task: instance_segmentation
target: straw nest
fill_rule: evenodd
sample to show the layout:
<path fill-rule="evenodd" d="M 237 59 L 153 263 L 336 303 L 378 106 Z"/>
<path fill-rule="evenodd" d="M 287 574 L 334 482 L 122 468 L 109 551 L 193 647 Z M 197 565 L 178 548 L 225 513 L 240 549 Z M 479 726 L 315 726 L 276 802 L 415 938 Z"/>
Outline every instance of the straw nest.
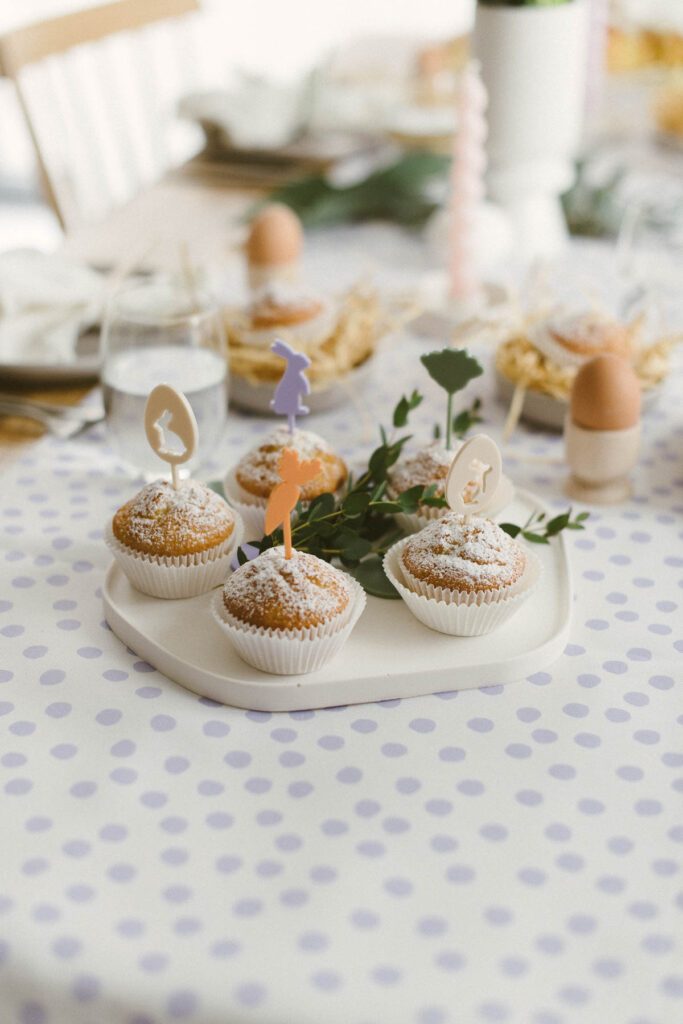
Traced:
<path fill-rule="evenodd" d="M 397 302 L 392 306 L 382 301 L 376 291 L 359 284 L 353 287 L 341 298 L 339 318 L 330 336 L 318 346 L 306 352 L 312 362 L 306 373 L 313 390 L 321 390 L 339 381 L 370 358 L 377 350 L 382 339 L 405 324 L 415 313 L 408 303 Z M 246 344 L 237 339 L 235 328 L 243 314 L 235 310 L 227 310 L 226 315 L 226 328 L 231 373 L 248 381 L 254 385 L 274 384 L 282 377 L 283 361 L 268 349 Z M 278 336 L 296 346 L 296 333 L 283 327 Z"/>
<path fill-rule="evenodd" d="M 519 332 L 503 342 L 497 349 L 495 362 L 497 370 L 514 385 L 521 385 L 528 389 L 539 391 L 561 401 L 568 401 L 578 366 L 560 366 L 539 351 L 526 334 Z M 648 346 L 639 343 L 637 326 L 630 334 L 631 361 L 643 389 L 647 390 L 656 386 L 668 375 L 670 367 L 670 353 L 677 339 L 667 336 Z"/>

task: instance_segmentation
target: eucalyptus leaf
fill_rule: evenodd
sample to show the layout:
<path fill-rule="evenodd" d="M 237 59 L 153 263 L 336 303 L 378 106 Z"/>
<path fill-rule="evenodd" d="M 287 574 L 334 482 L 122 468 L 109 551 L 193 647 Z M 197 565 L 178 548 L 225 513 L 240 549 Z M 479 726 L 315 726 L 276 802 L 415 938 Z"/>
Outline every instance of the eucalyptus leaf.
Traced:
<path fill-rule="evenodd" d="M 414 389 L 412 393 L 408 398 L 403 395 L 394 410 L 393 417 L 393 426 L 396 428 L 401 428 L 406 426 L 410 412 L 419 406 L 423 400 L 423 396 Z"/>
<path fill-rule="evenodd" d="M 311 503 L 308 514 L 308 520 L 311 521 L 325 517 L 334 511 L 335 505 L 335 499 L 333 494 L 329 493 L 324 493 L 314 499 Z"/>
<path fill-rule="evenodd" d="M 356 516 L 365 512 L 371 500 L 370 495 L 365 492 L 352 492 L 345 497 L 343 504 L 343 508 L 348 516 Z"/>
<path fill-rule="evenodd" d="M 433 197 L 434 183 L 446 180 L 450 164 L 449 156 L 420 151 L 405 154 L 392 164 L 375 171 L 363 180 L 350 186 L 338 187 L 331 184 L 323 175 L 313 175 L 288 184 L 274 192 L 267 201 L 284 203 L 294 210 L 307 228 L 372 219 L 385 219 L 409 226 L 420 227 L 438 207 Z M 254 208 L 248 215 L 253 216 Z"/>
<path fill-rule="evenodd" d="M 352 574 L 368 594 L 385 599 L 400 599 L 400 596 L 385 574 L 381 558 L 376 555 L 366 559 L 350 570 Z"/>
<path fill-rule="evenodd" d="M 207 486 L 216 493 L 225 499 L 225 494 L 223 485 L 222 481 L 217 480 L 213 480 L 208 482 Z"/>

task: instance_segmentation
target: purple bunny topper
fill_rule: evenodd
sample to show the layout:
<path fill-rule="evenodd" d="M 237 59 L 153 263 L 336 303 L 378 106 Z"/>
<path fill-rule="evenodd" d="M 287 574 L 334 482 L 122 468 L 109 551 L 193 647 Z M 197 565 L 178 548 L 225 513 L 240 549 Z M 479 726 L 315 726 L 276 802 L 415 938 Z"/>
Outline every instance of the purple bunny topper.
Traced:
<path fill-rule="evenodd" d="M 283 341 L 278 339 L 271 345 L 271 351 L 286 360 L 287 364 L 285 371 L 275 390 L 270 406 L 277 414 L 287 416 L 290 433 L 294 432 L 297 416 L 309 413 L 309 408 L 301 403 L 301 397 L 310 393 L 310 384 L 304 372 L 310 364 L 310 359 L 304 354 L 296 351 Z"/>

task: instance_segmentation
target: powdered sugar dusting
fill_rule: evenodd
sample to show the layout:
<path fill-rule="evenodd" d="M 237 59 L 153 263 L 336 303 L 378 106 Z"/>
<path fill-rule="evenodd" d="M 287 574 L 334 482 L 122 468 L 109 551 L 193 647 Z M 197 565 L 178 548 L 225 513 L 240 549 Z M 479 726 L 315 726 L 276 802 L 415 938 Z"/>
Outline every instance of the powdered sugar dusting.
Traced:
<path fill-rule="evenodd" d="M 185 551 L 191 551 L 205 546 L 208 538 L 210 543 L 227 537 L 234 522 L 234 516 L 226 502 L 215 492 L 194 480 L 185 480 L 177 490 L 167 480 L 157 480 L 147 485 L 118 511 L 114 518 L 114 533 L 121 540 L 127 539 L 121 534 L 124 528 L 126 535 L 140 550 L 158 552 L 166 546 L 175 547 L 179 542 Z"/>
<path fill-rule="evenodd" d="M 239 462 L 237 468 L 238 479 L 258 485 L 269 492 L 280 482 L 279 465 L 283 448 L 293 448 L 299 455 L 302 461 L 314 458 L 321 453 L 332 453 L 326 441 L 313 432 L 297 429 L 291 434 L 285 425 L 279 425 L 264 438 L 259 446 L 249 451 Z"/>
<path fill-rule="evenodd" d="M 449 513 L 425 528 L 408 541 L 403 551 L 402 559 L 407 569 L 418 578 L 446 588 L 477 590 L 497 589 L 511 585 L 518 579 L 524 568 L 526 557 L 520 545 L 490 520 L 480 517 L 471 517 L 468 522 L 465 516 Z"/>
<path fill-rule="evenodd" d="M 435 496 L 444 497 L 446 480 L 453 460 L 462 446 L 462 442 L 457 442 L 454 448 L 450 450 L 435 442 L 430 445 L 404 455 L 389 472 L 388 496 L 394 498 L 414 486 L 419 485 L 423 487 L 435 485 Z M 481 481 L 481 472 L 477 472 L 477 478 L 468 483 L 464 496 L 466 502 L 471 500 Z M 478 462 L 478 468 L 485 469 L 482 464 Z"/>
<path fill-rule="evenodd" d="M 302 624 L 314 625 L 328 621 L 346 608 L 352 596 L 352 586 L 346 575 L 313 555 L 295 551 L 291 559 L 285 559 L 283 547 L 276 547 L 268 550 L 239 568 L 227 581 L 224 588 L 224 602 L 227 609 L 239 619 L 258 625 L 267 625 L 262 620 L 269 610 L 276 612 L 279 620 L 285 619 L 284 628 L 294 629 L 301 628 Z"/>
<path fill-rule="evenodd" d="M 451 464 L 461 445 L 449 450 L 437 443 L 404 454 L 390 471 L 388 493 L 392 498 L 417 485 L 426 486 L 436 484 L 436 494 L 443 497 L 445 482 Z"/>
<path fill-rule="evenodd" d="M 622 325 L 601 313 L 596 311 L 579 313 L 554 318 L 548 321 L 546 329 L 551 339 L 557 343 L 565 346 L 572 351 L 587 352 L 598 352 L 622 348 L 626 345 L 627 333 Z"/>

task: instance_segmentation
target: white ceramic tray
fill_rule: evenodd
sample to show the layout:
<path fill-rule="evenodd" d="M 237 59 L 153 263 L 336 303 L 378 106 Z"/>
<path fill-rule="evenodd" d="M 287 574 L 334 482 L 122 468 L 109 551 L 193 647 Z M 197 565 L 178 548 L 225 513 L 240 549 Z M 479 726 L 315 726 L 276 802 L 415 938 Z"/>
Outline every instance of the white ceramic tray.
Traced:
<path fill-rule="evenodd" d="M 542 563 L 544 576 L 540 587 L 512 619 L 492 635 L 472 638 L 454 638 L 431 631 L 414 619 L 403 602 L 369 597 L 365 611 L 340 655 L 318 672 L 305 676 L 269 677 L 241 661 L 215 623 L 210 610 L 211 593 L 185 600 L 171 601 L 158 600 L 136 592 L 114 562 L 108 570 L 103 589 L 105 618 L 116 635 L 132 650 L 170 678 L 198 694 L 226 704 L 261 711 L 291 711 L 384 700 L 512 682 L 539 671 L 559 657 L 568 639 L 572 593 L 565 540 L 561 534 L 550 545 L 533 548 Z M 519 490 L 503 515 L 506 521 L 524 522 L 532 510 L 545 507 L 529 493 Z"/>

